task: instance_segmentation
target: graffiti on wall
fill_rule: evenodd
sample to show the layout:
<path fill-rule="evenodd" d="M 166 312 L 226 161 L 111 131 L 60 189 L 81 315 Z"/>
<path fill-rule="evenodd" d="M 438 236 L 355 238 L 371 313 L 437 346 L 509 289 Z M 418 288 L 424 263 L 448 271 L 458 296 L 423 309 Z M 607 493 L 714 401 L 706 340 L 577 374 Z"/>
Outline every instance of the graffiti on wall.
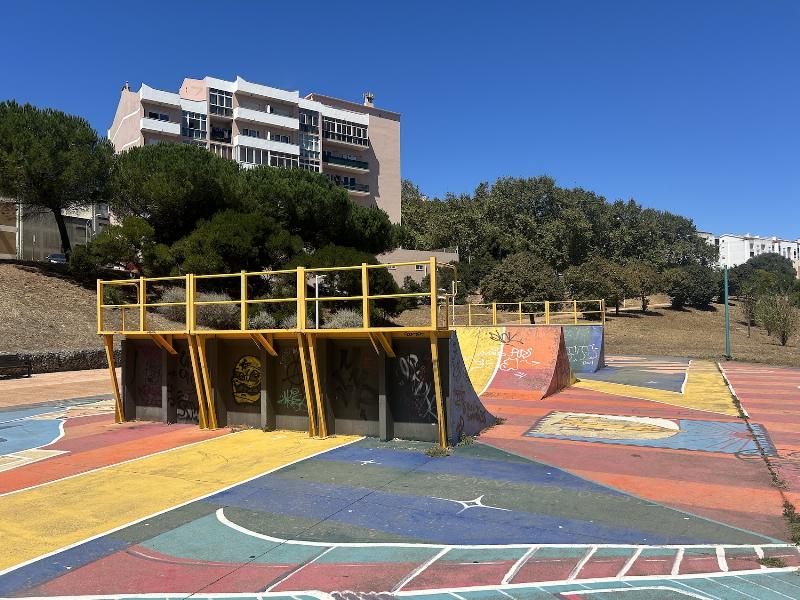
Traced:
<path fill-rule="evenodd" d="M 390 396 L 392 413 L 395 421 L 414 423 L 437 423 L 437 416 L 435 391 L 430 353 L 425 354 L 412 350 L 404 351 L 396 349 L 396 357 L 393 361 L 392 373 L 392 392 Z"/>
<path fill-rule="evenodd" d="M 278 395 L 277 400 L 278 409 L 282 409 L 291 414 L 298 414 L 307 415 L 308 411 L 305 396 L 299 349 L 295 347 L 288 347 L 284 346 L 279 353 Z"/>
<path fill-rule="evenodd" d="M 253 404 L 260 401 L 261 382 L 262 380 L 261 361 L 256 357 L 251 355 L 245 355 L 238 360 L 234 367 L 231 383 L 232 383 L 234 401 L 238 404 Z"/>
<path fill-rule="evenodd" d="M 367 352 L 361 347 L 347 347 L 333 346 L 332 359 L 330 374 L 330 396 L 336 416 L 347 418 L 357 418 L 363 420 L 378 420 L 378 392 L 377 388 L 378 372 L 378 361 L 374 352 Z"/>
<path fill-rule="evenodd" d="M 178 354 L 175 366 L 168 374 L 170 381 L 168 388 L 168 405 L 174 409 L 178 421 L 199 423 L 199 407 L 188 345 L 177 346 Z"/>
<path fill-rule="evenodd" d="M 573 373 L 593 373 L 604 366 L 604 328 L 600 326 L 591 326 L 581 325 L 571 326 L 567 325 L 562 327 L 569 360 Z"/>
<path fill-rule="evenodd" d="M 478 397 L 469 378 L 457 337 L 452 333 L 449 348 L 450 395 L 448 407 L 448 429 L 451 443 L 456 443 L 461 440 L 463 436 L 471 436 L 477 434 L 489 425 L 494 423 L 495 419 L 485 408 Z"/>
<path fill-rule="evenodd" d="M 162 403 L 161 388 L 162 351 L 150 343 L 137 343 L 134 347 L 135 394 L 136 404 L 142 406 L 160 407 Z"/>

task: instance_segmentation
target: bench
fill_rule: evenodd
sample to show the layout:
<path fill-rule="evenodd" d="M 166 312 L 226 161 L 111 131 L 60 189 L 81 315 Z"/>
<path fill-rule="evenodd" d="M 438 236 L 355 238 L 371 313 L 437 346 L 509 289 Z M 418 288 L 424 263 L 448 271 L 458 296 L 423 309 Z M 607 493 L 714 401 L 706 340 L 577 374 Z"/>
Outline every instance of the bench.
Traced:
<path fill-rule="evenodd" d="M 22 376 L 21 371 L 25 372 L 25 377 L 32 377 L 32 362 L 30 358 L 22 357 L 11 355 L 6 355 L 4 356 L 0 356 L 0 374 L 10 371 L 18 376 Z"/>

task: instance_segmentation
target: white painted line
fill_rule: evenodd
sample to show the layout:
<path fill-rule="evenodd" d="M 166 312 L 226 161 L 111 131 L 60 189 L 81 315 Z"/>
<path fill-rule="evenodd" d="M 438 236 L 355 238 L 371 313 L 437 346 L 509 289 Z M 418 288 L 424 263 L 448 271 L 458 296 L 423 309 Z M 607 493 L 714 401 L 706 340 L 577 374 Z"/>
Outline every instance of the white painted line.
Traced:
<path fill-rule="evenodd" d="M 569 575 L 566 581 L 573 581 L 577 576 L 580 571 L 586 564 L 597 550 L 597 546 L 591 546 L 589 550 L 586 554 L 577 564 Z"/>
<path fill-rule="evenodd" d="M 502 579 L 500 583 L 505 584 L 510 583 L 530 557 L 538 550 L 539 546 L 532 546 L 529 550 L 522 555 L 512 566 Z"/>
<path fill-rule="evenodd" d="M 399 591 L 410 582 L 434 563 L 446 554 L 451 548 L 450 546 L 446 546 L 439 552 L 415 569 L 400 581 L 390 592 L 395 592 Z"/>
<path fill-rule="evenodd" d="M 596 595 L 610 593 L 614 593 L 636 591 L 665 591 L 676 592 L 683 596 L 703 600 L 716 600 L 718 599 L 703 595 L 700 595 L 670 586 L 656 585 L 658 586 L 647 586 L 621 587 L 587 590 L 576 590 L 564 592 L 560 592 L 560 595 L 568 597 L 575 595 Z"/>
<path fill-rule="evenodd" d="M 670 574 L 674 576 L 679 574 L 680 567 L 684 554 L 684 548 L 679 548 L 676 554 L 674 562 Z"/>
<path fill-rule="evenodd" d="M 716 547 L 716 555 L 720 571 L 724 572 L 728 572 L 728 567 L 725 554 L 725 550 L 721 547 Z"/>
<path fill-rule="evenodd" d="M 332 546 L 317 555 L 311 560 L 299 565 L 294 569 L 290 570 L 290 572 L 268 587 L 265 591 L 269 592 L 282 583 L 304 569 L 307 566 L 314 563 L 319 559 L 336 548 L 336 546 Z"/>
<path fill-rule="evenodd" d="M 625 575 L 635 562 L 640 556 L 644 548 L 640 547 L 633 554 L 625 563 L 621 569 L 617 574 L 617 578 L 621 578 Z"/>
<path fill-rule="evenodd" d="M 230 485 L 221 488 L 209 493 L 201 495 L 159 511 L 150 514 L 143 517 L 74 543 L 15 565 L 4 570 L 0 571 L 1 576 L 38 561 L 55 555 L 64 551 L 105 536 L 130 526 L 215 495 L 282 469 L 325 453 L 355 443 L 365 438 L 359 436 L 358 438 L 337 446 L 323 450 L 281 465 Z M 196 443 L 209 442 L 213 440 L 204 440 Z M 225 435 L 236 435 L 233 433 Z M 164 452 L 175 450 L 172 449 Z"/>

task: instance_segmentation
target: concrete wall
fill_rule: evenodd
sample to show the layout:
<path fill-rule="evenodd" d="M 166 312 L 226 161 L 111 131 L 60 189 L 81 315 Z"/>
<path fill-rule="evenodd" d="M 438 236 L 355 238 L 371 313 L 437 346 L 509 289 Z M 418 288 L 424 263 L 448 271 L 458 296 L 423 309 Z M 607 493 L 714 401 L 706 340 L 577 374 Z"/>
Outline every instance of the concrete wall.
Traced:
<path fill-rule="evenodd" d="M 437 262 L 441 264 L 458 262 L 459 258 L 458 253 L 451 252 L 416 250 L 403 249 L 399 248 L 376 256 L 380 262 L 385 264 L 418 261 L 427 261 L 432 257 L 436 258 Z M 389 270 L 398 285 L 402 285 L 406 277 L 409 277 L 417 283 L 421 283 L 424 277 L 429 274 L 429 269 L 427 265 L 423 265 L 421 270 L 417 269 L 416 266 L 399 266 Z"/>

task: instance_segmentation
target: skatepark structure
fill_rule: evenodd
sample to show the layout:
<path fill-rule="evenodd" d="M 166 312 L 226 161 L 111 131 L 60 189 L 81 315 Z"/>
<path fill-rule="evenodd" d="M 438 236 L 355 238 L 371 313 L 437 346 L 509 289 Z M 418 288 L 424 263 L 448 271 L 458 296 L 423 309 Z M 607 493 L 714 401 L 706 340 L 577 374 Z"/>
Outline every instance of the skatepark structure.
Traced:
<path fill-rule="evenodd" d="M 455 305 L 454 294 L 437 288 L 441 270 L 455 268 L 432 259 L 421 262 L 206 275 L 97 281 L 97 327 L 104 339 L 114 391 L 116 421 L 141 420 L 199 424 L 200 428 L 234 427 L 301 430 L 318 437 L 348 434 L 438 442 L 444 448 L 497 422 L 481 400 L 537 401 L 575 382 L 575 373 L 594 372 L 604 364 L 604 301 L 529 302 Z M 382 294 L 374 290 L 384 271 L 400 266 L 419 266 L 431 276 L 429 292 Z M 411 297 L 431 308 L 428 323 L 416 326 L 393 326 L 381 318 L 381 304 Z M 326 328 L 324 320 L 339 310 L 356 306 L 361 314 L 360 326 Z M 334 279 L 361 294 L 320 295 L 320 280 Z M 122 336 L 121 381 L 117 381 L 113 353 L 114 335 Z M 278 309 L 291 316 L 279 323 L 252 318 L 260 312 Z M 224 322 L 202 317 L 214 309 L 234 316 Z"/>

